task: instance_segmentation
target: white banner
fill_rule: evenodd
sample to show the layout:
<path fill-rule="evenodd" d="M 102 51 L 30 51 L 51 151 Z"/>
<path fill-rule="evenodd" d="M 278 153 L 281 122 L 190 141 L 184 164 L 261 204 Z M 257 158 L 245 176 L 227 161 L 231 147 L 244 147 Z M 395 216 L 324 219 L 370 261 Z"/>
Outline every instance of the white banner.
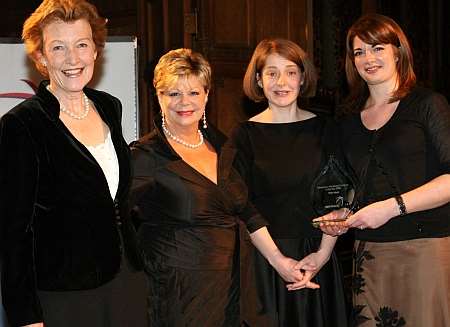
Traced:
<path fill-rule="evenodd" d="M 108 92 L 121 100 L 123 107 L 122 123 L 124 136 L 128 143 L 138 138 L 138 110 L 137 59 L 137 43 L 135 37 L 109 37 L 103 54 L 96 63 L 94 76 L 89 86 L 96 89 Z M 43 78 L 36 70 L 32 61 L 27 58 L 23 44 L 17 40 L 0 38 L 0 116 L 28 97 L 34 94 L 34 89 Z"/>

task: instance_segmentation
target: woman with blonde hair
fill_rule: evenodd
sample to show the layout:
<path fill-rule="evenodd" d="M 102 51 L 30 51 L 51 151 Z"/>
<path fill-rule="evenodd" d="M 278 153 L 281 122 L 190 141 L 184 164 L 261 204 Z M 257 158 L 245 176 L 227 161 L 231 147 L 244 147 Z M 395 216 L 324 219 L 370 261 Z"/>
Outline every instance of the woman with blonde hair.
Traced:
<path fill-rule="evenodd" d="M 267 231 L 265 220 L 256 212 L 248 201 L 247 189 L 234 167 L 235 150 L 224 145 L 226 138 L 207 121 L 205 110 L 211 84 L 211 68 L 203 56 L 189 49 L 179 49 L 170 51 L 161 57 L 155 69 L 154 83 L 162 113 L 155 121 L 155 129 L 140 140 L 132 144 L 132 156 L 134 171 L 131 201 L 135 216 L 141 223 L 137 234 L 144 254 L 146 271 L 150 285 L 148 310 L 151 326 L 240 326 L 240 300 L 238 219 L 245 222 L 252 241 L 283 279 L 299 286 L 315 287 L 297 267 L 297 261 L 286 257 L 279 251 Z M 316 267 L 304 264 L 301 268 L 312 269 Z"/>

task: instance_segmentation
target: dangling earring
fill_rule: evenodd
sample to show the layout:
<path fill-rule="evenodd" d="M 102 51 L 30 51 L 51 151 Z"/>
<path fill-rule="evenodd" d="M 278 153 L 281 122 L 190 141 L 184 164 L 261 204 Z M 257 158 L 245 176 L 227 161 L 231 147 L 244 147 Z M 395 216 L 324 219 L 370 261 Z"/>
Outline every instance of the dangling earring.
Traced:
<path fill-rule="evenodd" d="M 206 107 L 203 113 L 203 128 L 206 129 L 207 129 L 206 113 Z"/>

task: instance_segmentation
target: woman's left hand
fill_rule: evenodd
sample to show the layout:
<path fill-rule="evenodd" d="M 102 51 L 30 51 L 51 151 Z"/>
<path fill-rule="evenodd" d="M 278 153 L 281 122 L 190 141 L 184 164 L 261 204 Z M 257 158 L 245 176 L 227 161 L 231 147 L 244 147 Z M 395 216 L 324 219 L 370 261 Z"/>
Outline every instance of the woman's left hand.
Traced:
<path fill-rule="evenodd" d="M 375 202 L 369 205 L 364 207 L 349 217 L 346 221 L 346 226 L 350 228 L 356 228 L 363 229 L 367 228 L 374 229 L 379 227 L 383 225 L 387 222 L 394 216 L 393 212 L 397 207 L 397 205 L 394 198 L 389 198 L 389 199 L 382 201 Z"/>
<path fill-rule="evenodd" d="M 305 257 L 297 263 L 295 268 L 301 270 L 311 267 L 315 267 L 315 270 L 304 270 L 304 276 L 303 280 L 298 282 L 287 285 L 287 289 L 290 291 L 296 290 L 304 288 L 311 288 L 316 289 L 321 287 L 319 285 L 311 281 L 312 279 L 329 259 L 329 254 L 326 253 L 326 251 L 317 251 L 319 252 L 314 252 Z"/>
<path fill-rule="evenodd" d="M 286 257 L 280 253 L 280 255 L 274 260 L 272 265 L 278 273 L 286 282 L 290 282 L 295 283 L 300 281 L 304 279 L 304 272 L 296 268 L 299 262 L 289 257 Z M 310 266 L 306 269 L 313 269 L 315 268 Z"/>
<path fill-rule="evenodd" d="M 312 271 L 305 271 L 303 275 L 303 279 L 301 281 L 294 283 L 287 284 L 286 287 L 288 291 L 292 291 L 301 289 L 305 288 L 316 289 L 320 288 L 320 285 L 315 283 L 310 280 L 315 276 L 316 272 Z"/>

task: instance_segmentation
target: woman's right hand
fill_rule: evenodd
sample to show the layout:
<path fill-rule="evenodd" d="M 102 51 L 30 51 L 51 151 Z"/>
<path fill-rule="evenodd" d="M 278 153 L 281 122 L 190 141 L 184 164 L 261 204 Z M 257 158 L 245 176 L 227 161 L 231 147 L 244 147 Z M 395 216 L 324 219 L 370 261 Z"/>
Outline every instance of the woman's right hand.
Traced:
<path fill-rule="evenodd" d="M 321 229 L 323 233 L 333 236 L 338 236 L 347 232 L 349 227 L 346 224 L 346 220 L 352 213 L 347 208 L 343 208 L 338 210 L 335 210 L 327 214 L 313 220 L 313 223 L 317 225 Z"/>
<path fill-rule="evenodd" d="M 283 279 L 287 282 L 295 283 L 296 282 L 300 282 L 304 277 L 304 273 L 300 270 L 295 268 L 298 262 L 292 258 L 286 257 L 280 253 L 277 257 L 271 260 L 271 263 L 273 267 Z"/>
<path fill-rule="evenodd" d="M 278 273 L 287 283 L 292 283 L 288 285 L 294 285 L 296 289 L 301 288 L 320 288 L 316 283 L 311 282 L 311 279 L 314 275 L 317 268 L 312 261 L 304 261 L 299 270 L 299 261 L 293 259 L 285 256 L 279 252 L 279 255 L 272 261 L 272 265 Z"/>
<path fill-rule="evenodd" d="M 305 271 L 315 271 L 316 267 L 310 263 L 302 263 L 301 267 L 297 267 L 298 261 L 283 255 L 274 242 L 267 229 L 265 226 L 249 234 L 252 241 L 255 246 L 284 280 L 289 283 L 297 283 L 303 281 L 305 276 Z"/>

